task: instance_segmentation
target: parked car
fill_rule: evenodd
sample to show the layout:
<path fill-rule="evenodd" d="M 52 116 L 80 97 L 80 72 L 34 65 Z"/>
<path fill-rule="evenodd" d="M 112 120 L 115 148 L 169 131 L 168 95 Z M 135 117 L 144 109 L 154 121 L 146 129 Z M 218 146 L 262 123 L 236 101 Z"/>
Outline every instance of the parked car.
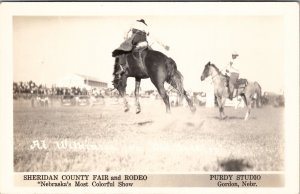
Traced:
<path fill-rule="evenodd" d="M 76 97 L 76 104 L 79 106 L 86 106 L 90 104 L 90 96 L 87 95 L 84 95 Z"/>
<path fill-rule="evenodd" d="M 64 106 L 75 106 L 76 104 L 76 100 L 74 96 L 72 95 L 64 95 L 63 97 L 62 95 L 61 101 L 61 105 Z"/>

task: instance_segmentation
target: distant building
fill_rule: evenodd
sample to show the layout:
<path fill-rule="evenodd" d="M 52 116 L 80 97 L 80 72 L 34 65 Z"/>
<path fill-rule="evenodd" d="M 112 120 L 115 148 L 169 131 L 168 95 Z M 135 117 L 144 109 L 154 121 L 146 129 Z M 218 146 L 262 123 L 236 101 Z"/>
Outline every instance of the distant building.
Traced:
<path fill-rule="evenodd" d="M 56 84 L 57 87 L 76 87 L 90 89 L 96 88 L 100 89 L 104 89 L 108 87 L 108 85 L 106 82 L 102 81 L 99 79 L 94 77 L 78 74 L 67 74 L 67 75 L 59 80 L 58 81 Z"/>

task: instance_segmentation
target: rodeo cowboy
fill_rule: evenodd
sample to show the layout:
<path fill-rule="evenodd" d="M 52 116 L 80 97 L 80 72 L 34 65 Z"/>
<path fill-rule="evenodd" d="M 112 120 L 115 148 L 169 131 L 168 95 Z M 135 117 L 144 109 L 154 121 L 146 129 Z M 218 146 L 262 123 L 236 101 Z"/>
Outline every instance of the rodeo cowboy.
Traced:
<path fill-rule="evenodd" d="M 234 95 L 235 97 L 237 90 L 237 81 L 239 78 L 239 71 L 236 67 L 237 61 L 237 59 L 239 55 L 236 51 L 232 52 L 232 57 L 229 63 L 226 67 L 225 70 L 225 74 L 227 77 L 227 83 L 229 95 L 229 99 L 232 100 L 233 98 Z"/>
<path fill-rule="evenodd" d="M 134 47 L 138 49 L 144 47 L 148 47 L 147 36 L 149 36 L 148 26 L 143 18 L 139 20 L 135 20 L 137 21 L 133 23 L 133 24 L 129 31 L 127 33 L 126 40 L 129 40 Z"/>
<path fill-rule="evenodd" d="M 130 29 L 127 33 L 125 37 L 125 42 L 127 41 L 132 44 L 133 47 L 137 49 L 144 48 L 150 46 L 155 42 L 162 46 L 165 50 L 169 50 L 169 46 L 164 45 L 163 43 L 152 36 L 150 36 L 149 29 L 148 25 L 147 24 L 144 19 L 139 19 L 141 20 L 136 20 L 132 25 Z M 151 44 L 148 43 L 150 42 Z"/>
<path fill-rule="evenodd" d="M 152 41 L 150 42 L 155 42 L 162 46 L 165 50 L 169 50 L 169 46 L 164 45 L 160 42 L 162 41 L 155 40 L 152 36 L 150 39 L 149 34 L 150 36 L 148 25 L 144 19 L 141 19 L 137 20 L 131 25 L 130 30 L 126 33 L 124 37 L 125 41 L 120 45 L 120 47 L 113 51 L 112 55 L 113 57 L 117 56 L 124 51 L 131 51 L 137 53 L 141 64 L 141 55 L 142 51 L 146 48 L 152 49 L 150 44 L 148 43 L 148 39 Z M 122 66 L 122 71 L 124 71 L 123 67 Z"/>
<path fill-rule="evenodd" d="M 144 48 L 148 46 L 147 37 L 148 35 L 149 37 L 148 26 L 143 18 L 139 20 L 136 20 L 135 23 L 131 26 L 130 30 L 126 33 L 124 38 L 125 40 L 120 46 L 120 47 L 113 51 L 112 56 L 115 57 L 123 53 L 124 51 L 127 52 L 135 50 L 139 50 L 143 47 Z"/>

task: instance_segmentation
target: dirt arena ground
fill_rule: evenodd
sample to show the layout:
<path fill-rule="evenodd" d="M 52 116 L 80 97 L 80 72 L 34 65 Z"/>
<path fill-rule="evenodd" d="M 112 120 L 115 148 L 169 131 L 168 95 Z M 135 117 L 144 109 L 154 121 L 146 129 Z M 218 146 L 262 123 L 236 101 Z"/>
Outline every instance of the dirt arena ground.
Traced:
<path fill-rule="evenodd" d="M 264 107 L 260 109 L 253 109 L 250 119 L 244 122 L 245 109 L 234 109 L 229 107 L 224 110 L 228 117 L 225 121 L 218 120 L 218 108 L 197 107 L 196 113 L 192 114 L 187 107 L 180 107 L 172 108 L 172 114 L 166 114 L 164 105 L 161 100 L 141 99 L 142 112 L 136 116 L 132 98 L 130 100 L 132 105 L 130 112 L 123 113 L 123 105 L 107 98 L 105 104 L 92 107 L 61 107 L 58 102 L 54 102 L 52 106 L 47 108 L 41 107 L 31 108 L 30 101 L 22 100 L 15 100 L 13 113 L 14 139 L 14 168 L 16 172 L 55 171 L 65 171 L 88 172 L 95 171 L 108 172 L 164 172 L 169 173 L 215 171 L 279 171 L 284 170 L 284 108 Z"/>

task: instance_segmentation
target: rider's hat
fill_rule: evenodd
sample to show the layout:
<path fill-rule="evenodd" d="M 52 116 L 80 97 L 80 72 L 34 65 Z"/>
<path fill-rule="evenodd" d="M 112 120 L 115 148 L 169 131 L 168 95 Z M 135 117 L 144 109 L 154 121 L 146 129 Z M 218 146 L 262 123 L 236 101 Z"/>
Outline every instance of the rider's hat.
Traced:
<path fill-rule="evenodd" d="M 146 25 L 147 27 L 147 25 L 144 19 L 139 19 L 141 20 L 137 20 L 135 21 L 140 22 Z"/>
<path fill-rule="evenodd" d="M 233 51 L 232 54 L 232 56 L 239 56 L 239 54 L 235 51 Z"/>

